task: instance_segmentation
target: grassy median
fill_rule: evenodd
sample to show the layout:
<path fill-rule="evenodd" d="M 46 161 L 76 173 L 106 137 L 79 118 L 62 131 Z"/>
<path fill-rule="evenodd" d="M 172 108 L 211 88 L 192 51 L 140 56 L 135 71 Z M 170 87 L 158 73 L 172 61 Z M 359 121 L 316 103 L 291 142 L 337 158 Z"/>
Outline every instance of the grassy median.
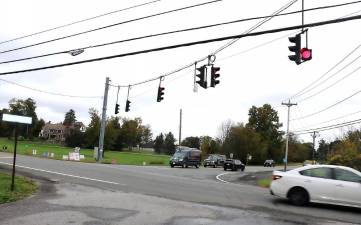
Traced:
<path fill-rule="evenodd" d="M 15 188 L 13 192 L 10 191 L 11 180 L 11 176 L 6 174 L 0 173 L 0 204 L 19 200 L 29 196 L 34 193 L 37 189 L 37 185 L 32 181 L 22 177 L 15 177 Z"/>
<path fill-rule="evenodd" d="M 139 151 L 107 151 L 106 149 L 104 158 L 103 163 L 112 163 L 126 165 L 169 165 L 169 160 L 170 156 L 164 155 L 156 154 L 152 152 Z M 63 155 L 68 155 L 69 152 L 73 152 L 72 148 L 62 146 L 38 141 L 18 141 L 17 152 L 19 154 L 39 157 L 43 157 L 44 152 L 54 153 L 54 158 L 52 159 L 62 160 Z M 94 150 L 90 149 L 81 149 L 80 154 L 85 156 L 85 159 L 80 161 L 87 162 L 95 162 L 95 159 L 93 157 Z M 6 138 L 0 138 L 0 152 L 3 146 L 7 146 L 6 152 L 12 152 L 14 145 L 14 141 Z M 38 155 L 33 155 L 33 149 L 36 149 Z"/>

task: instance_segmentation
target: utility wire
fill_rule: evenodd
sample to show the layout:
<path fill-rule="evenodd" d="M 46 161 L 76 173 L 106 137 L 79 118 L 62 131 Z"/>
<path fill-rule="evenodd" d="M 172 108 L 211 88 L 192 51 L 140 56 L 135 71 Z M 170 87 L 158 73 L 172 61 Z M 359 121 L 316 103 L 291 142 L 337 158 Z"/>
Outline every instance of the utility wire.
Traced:
<path fill-rule="evenodd" d="M 287 13 L 273 14 L 269 16 L 262 16 L 242 19 L 231 21 L 214 24 L 177 30 L 142 36 L 110 42 L 94 45 L 84 47 L 80 47 L 76 49 L 72 49 L 51 53 L 23 58 L 11 60 L 0 62 L 0 64 L 4 64 L 22 61 L 35 59 L 62 54 L 67 54 L 75 50 L 86 50 L 88 49 L 102 47 L 110 45 L 117 44 L 138 40 L 155 37 L 172 34 L 186 32 L 203 29 L 226 25 L 237 23 L 254 20 L 262 19 L 266 19 L 278 16 L 283 16 L 300 13 L 303 11 L 294 11 Z M 343 6 L 345 4 L 338 4 L 336 5 L 332 5 L 307 9 L 304 11 L 311 11 Z M 220 50 L 230 46 L 230 42 L 229 44 L 222 46 L 221 49 L 216 50 L 213 54 L 218 53 Z M 360 3 L 361 1 L 356 2 L 348 3 L 346 4 L 353 4 Z M 268 21 L 264 20 L 262 24 Z"/>
<path fill-rule="evenodd" d="M 347 117 L 352 116 L 350 115 L 354 115 L 360 113 L 361 113 L 361 110 L 351 113 L 335 118 L 325 121 L 321 122 L 322 123 L 318 123 L 308 126 L 301 127 L 298 129 L 304 129 L 308 127 L 314 127 L 314 126 L 323 124 L 337 120 Z"/>
<path fill-rule="evenodd" d="M 315 27 L 344 22 L 348 21 L 361 19 L 361 15 L 356 16 L 348 17 L 345 18 L 330 20 L 312 23 L 301 25 L 292 26 L 280 28 L 245 34 L 235 35 L 211 39 L 201 40 L 202 41 L 191 42 L 180 44 L 161 47 L 131 52 L 103 57 L 90 59 L 55 65 L 21 70 L 5 72 L 0 73 L 0 75 L 7 75 L 28 72 L 43 70 L 48 69 L 68 66 L 81 64 L 111 59 L 118 58 L 135 55 L 161 51 L 170 49 L 174 49 L 184 47 L 222 41 L 231 39 L 249 37 L 254 36 L 258 36 L 266 34 L 275 33 L 291 30 L 293 30 L 310 27 Z M 136 84 L 130 85 L 133 86 L 139 84 L 148 82 L 159 78 L 159 77 L 152 79 L 146 81 L 140 82 Z M 188 68 L 185 66 L 169 73 L 173 73 L 183 70 L 181 69 Z"/>
<path fill-rule="evenodd" d="M 62 97 L 79 98 L 103 98 L 103 96 L 85 96 L 71 95 L 59 93 L 46 91 L 30 87 L 23 85 L 20 84 L 15 82 L 3 79 L 0 78 L 1 81 L 14 85 L 24 88 L 34 91 L 51 95 L 62 96 Z"/>
<path fill-rule="evenodd" d="M 316 131 L 323 131 L 330 130 L 346 126 L 355 125 L 353 124 L 361 123 L 361 119 L 356 119 L 358 120 L 349 121 L 342 123 L 332 125 L 318 128 L 305 130 L 295 131 L 291 133 L 293 133 L 297 135 L 305 134 L 310 133 Z"/>
<path fill-rule="evenodd" d="M 358 91 L 347 97 L 327 107 L 319 111 L 309 114 L 305 116 L 292 119 L 289 121 L 299 120 L 303 119 L 316 115 L 329 109 L 353 97 L 361 92 L 361 90 Z"/>
<path fill-rule="evenodd" d="M 361 67 L 359 67 L 357 68 L 343 77 L 336 81 L 330 85 L 326 87 L 315 93 L 314 94 L 297 101 L 298 103 L 303 102 L 307 100 L 316 96 L 332 87 L 340 82 L 353 74 L 358 71 Z"/>
<path fill-rule="evenodd" d="M 144 3 L 136 5 L 121 9 L 109 12 L 95 16 L 77 21 L 62 25 L 51 28 L 41 31 L 30 34 L 24 35 L 19 37 L 4 41 L 0 42 L 0 46 L 2 44 L 11 42 L 29 37 L 44 33 L 55 30 L 73 25 L 91 20 L 106 16 L 120 12 L 125 11 L 136 8 L 154 3 L 161 1 L 162 0 L 153 0 L 155 1 L 151 1 Z"/>
<path fill-rule="evenodd" d="M 133 19 L 128 20 L 113 24 L 85 31 L 65 36 L 60 37 L 53 39 L 24 46 L 7 50 L 3 51 L 0 52 L 0 54 L 19 50 L 36 46 L 48 43 L 73 37 L 101 30 L 105 29 L 124 24 L 142 20 L 147 19 L 158 16 L 172 13 L 188 9 L 202 6 L 222 1 L 224 0 L 212 0 L 214 1 L 203 2 L 205 3 L 196 4 L 184 7 L 158 13 Z"/>

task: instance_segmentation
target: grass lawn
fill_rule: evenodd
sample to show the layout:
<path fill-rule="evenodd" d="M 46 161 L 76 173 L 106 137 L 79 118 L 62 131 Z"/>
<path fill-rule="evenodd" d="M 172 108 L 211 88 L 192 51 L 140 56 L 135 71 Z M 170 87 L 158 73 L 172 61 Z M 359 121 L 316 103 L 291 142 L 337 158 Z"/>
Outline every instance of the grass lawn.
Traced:
<path fill-rule="evenodd" d="M 150 152 L 137 152 L 121 151 L 123 152 L 115 151 L 107 151 L 106 149 L 104 158 L 102 163 L 110 163 L 115 162 L 116 164 L 131 165 L 143 165 L 143 161 L 147 165 L 168 165 L 170 156 L 166 155 L 160 155 Z M 32 156 L 32 150 L 35 149 L 37 150 L 37 157 L 43 157 L 44 152 L 54 153 L 54 159 L 61 160 L 63 155 L 68 155 L 69 152 L 73 152 L 72 148 L 36 141 L 18 141 L 17 149 L 17 153 L 19 154 Z M 9 140 L 6 138 L 0 138 L 0 151 L 2 151 L 2 147 L 7 145 L 7 152 L 13 152 L 14 144 L 14 140 Z M 87 162 L 95 162 L 93 155 L 94 150 L 90 149 L 81 149 L 80 154 L 84 155 L 85 159 L 80 161 Z"/>
<path fill-rule="evenodd" d="M 258 186 L 266 188 L 269 188 L 271 181 L 271 179 L 270 178 L 267 178 L 258 180 L 257 181 Z"/>
<path fill-rule="evenodd" d="M 11 180 L 11 176 L 6 174 L 0 173 L 0 204 L 10 202 L 12 202 L 26 197 L 29 196 L 37 190 L 37 186 L 34 182 L 29 180 L 22 177 L 15 177 L 15 189 L 12 193 L 10 190 Z"/>

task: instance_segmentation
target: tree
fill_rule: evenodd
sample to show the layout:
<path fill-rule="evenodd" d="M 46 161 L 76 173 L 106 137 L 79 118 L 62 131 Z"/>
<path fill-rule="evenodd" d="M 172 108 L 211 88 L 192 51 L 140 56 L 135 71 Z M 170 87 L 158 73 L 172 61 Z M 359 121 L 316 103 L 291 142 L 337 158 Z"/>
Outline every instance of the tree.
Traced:
<path fill-rule="evenodd" d="M 142 119 L 140 118 L 131 119 L 123 118 L 122 123 L 121 130 L 121 134 L 124 142 L 128 147 L 130 149 L 138 144 L 140 144 L 142 137 L 143 132 L 142 134 L 144 128 L 142 124 Z"/>
<path fill-rule="evenodd" d="M 66 135 L 65 136 L 65 142 L 66 146 L 71 147 L 83 147 L 84 145 L 85 134 L 79 130 L 77 129 L 69 129 Z"/>
<path fill-rule="evenodd" d="M 229 135 L 230 131 L 232 127 L 233 125 L 234 127 L 234 122 L 231 120 L 229 119 L 223 122 L 222 123 L 218 129 L 218 137 L 221 143 L 222 144 L 223 144 L 225 140 Z"/>
<path fill-rule="evenodd" d="M 234 157 L 240 159 L 245 162 L 248 154 L 252 155 L 252 163 L 263 163 L 267 156 L 267 143 L 263 141 L 263 140 L 260 134 L 256 132 L 252 129 L 246 127 L 242 124 L 232 127 L 230 131 L 229 136 L 225 140 L 223 149 L 228 156 L 231 152 Z"/>
<path fill-rule="evenodd" d="M 215 153 L 211 151 L 211 145 L 212 137 L 208 136 L 203 136 L 200 138 L 201 146 L 200 144 L 200 149 L 202 152 L 202 154 L 203 156 L 208 155 L 213 153 Z"/>
<path fill-rule="evenodd" d="M 175 144 L 174 144 L 176 140 L 174 136 L 170 131 L 169 133 L 165 135 L 164 146 L 166 153 L 166 154 L 170 155 L 174 154 L 175 150 Z"/>
<path fill-rule="evenodd" d="M 38 118 L 36 112 L 36 103 L 33 99 L 29 98 L 25 100 L 17 99 L 14 98 L 9 101 L 9 111 L 11 114 L 23 116 L 27 116 L 32 118 L 32 124 L 30 125 L 20 125 L 18 129 L 18 132 L 20 136 L 24 136 L 24 137 L 32 139 L 33 137 L 33 128 L 38 121 Z"/>
<path fill-rule="evenodd" d="M 72 125 L 76 122 L 76 118 L 75 111 L 72 109 L 70 109 L 67 113 L 66 111 L 65 117 L 63 123 L 63 125 L 68 127 Z"/>
<path fill-rule="evenodd" d="M 200 138 L 198 137 L 194 137 L 190 136 L 192 137 L 186 137 L 181 143 L 182 146 L 187 146 L 187 147 L 200 149 Z"/>
<path fill-rule="evenodd" d="M 317 150 L 317 161 L 324 162 L 327 160 L 328 153 L 330 145 L 323 139 L 322 138 L 319 142 L 319 146 Z"/>
<path fill-rule="evenodd" d="M 281 126 L 282 128 L 282 123 L 279 123 L 279 118 L 277 112 L 269 104 L 265 104 L 261 107 L 257 107 L 253 106 L 249 109 L 249 120 L 245 127 L 252 129 L 261 135 L 263 141 L 267 143 L 267 157 L 280 160 L 283 154 L 282 145 L 282 138 L 283 132 L 278 131 Z"/>
<path fill-rule="evenodd" d="M 86 146 L 89 148 L 93 148 L 94 146 L 98 146 L 99 142 L 100 121 L 100 117 L 97 110 L 93 108 L 89 108 L 89 113 L 91 120 L 85 133 L 85 138 Z"/>
<path fill-rule="evenodd" d="M 154 147 L 154 151 L 159 154 L 163 152 L 162 151 L 164 147 L 164 137 L 162 133 L 160 133 L 155 139 L 153 149 Z"/>
<path fill-rule="evenodd" d="M 308 159 L 312 158 L 313 144 L 311 143 L 301 143 L 301 142 L 297 140 L 296 136 L 290 134 L 289 141 L 288 162 L 303 162 Z"/>

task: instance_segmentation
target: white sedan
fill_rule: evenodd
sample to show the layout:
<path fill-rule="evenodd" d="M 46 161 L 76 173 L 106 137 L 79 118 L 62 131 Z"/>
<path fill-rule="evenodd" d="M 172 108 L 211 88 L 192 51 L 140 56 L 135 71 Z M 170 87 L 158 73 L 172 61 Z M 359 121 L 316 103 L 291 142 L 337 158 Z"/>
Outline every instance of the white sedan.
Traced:
<path fill-rule="evenodd" d="M 270 189 L 270 194 L 289 199 L 294 205 L 304 205 L 310 202 L 324 203 L 355 207 L 361 207 L 361 173 L 358 171 L 348 167 L 329 165 L 311 165 L 284 172 L 278 171 L 273 171 L 273 181 L 271 182 Z"/>

